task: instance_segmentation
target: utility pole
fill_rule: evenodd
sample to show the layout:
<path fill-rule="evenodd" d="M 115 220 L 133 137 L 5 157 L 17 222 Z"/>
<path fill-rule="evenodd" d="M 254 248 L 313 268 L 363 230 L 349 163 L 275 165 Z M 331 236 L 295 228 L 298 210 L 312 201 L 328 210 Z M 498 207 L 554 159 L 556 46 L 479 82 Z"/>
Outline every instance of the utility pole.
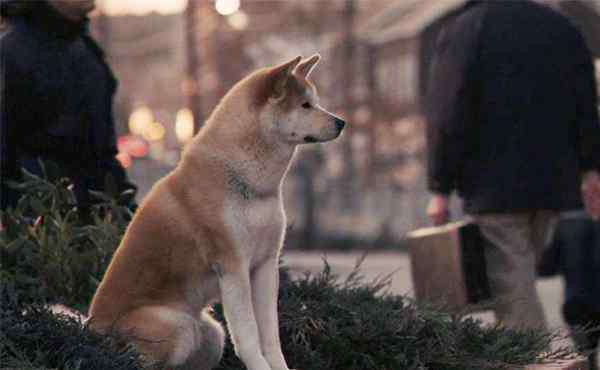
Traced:
<path fill-rule="evenodd" d="M 104 52 L 109 58 L 111 53 L 110 50 L 110 36 L 111 38 L 110 31 L 110 21 L 107 15 L 101 10 L 98 15 L 96 23 L 96 27 L 98 38 L 99 43 L 102 47 Z"/>
<path fill-rule="evenodd" d="M 378 47 L 376 46 L 369 45 L 367 51 L 368 59 L 365 72 L 367 79 L 367 84 L 369 93 L 368 104 L 368 108 L 370 112 L 370 121 L 367 128 L 368 138 L 368 144 L 369 154 L 368 152 L 367 186 L 375 185 L 377 172 L 376 166 L 377 158 L 377 126 L 380 120 L 380 119 L 377 107 L 379 98 L 379 87 L 376 72 L 378 64 Z"/>
<path fill-rule="evenodd" d="M 319 238 L 320 234 L 319 223 L 319 208 L 320 202 L 319 195 L 316 188 L 316 176 L 323 163 L 323 155 L 320 146 L 315 146 L 309 150 L 302 151 L 302 160 L 298 161 L 297 172 L 299 178 L 299 182 L 303 196 L 303 229 L 300 238 L 300 247 L 304 249 L 314 249 L 319 247 L 315 243 Z M 292 17 L 299 19 L 313 19 L 315 16 L 315 21 L 309 23 L 309 34 L 312 39 L 318 40 L 323 31 L 321 20 L 330 17 L 330 12 L 320 4 L 313 4 L 309 2 L 303 7 L 296 5 L 293 11 Z"/>
<path fill-rule="evenodd" d="M 193 114 L 194 134 L 198 132 L 203 121 L 203 116 L 202 112 L 198 70 L 199 68 L 198 43 L 197 34 L 198 27 L 197 20 L 197 16 L 201 0 L 188 0 L 184 15 L 184 26 L 186 62 L 186 71 L 182 89 L 186 99 L 186 104 Z"/>
<path fill-rule="evenodd" d="M 347 119 L 349 121 L 353 113 L 354 99 L 354 79 L 355 71 L 354 66 L 356 43 L 353 32 L 356 13 L 356 9 L 355 0 L 345 0 L 343 12 L 343 33 L 342 66 L 341 70 L 343 74 L 340 79 L 342 84 L 343 100 L 342 108 Z M 342 147 L 344 158 L 345 167 L 342 175 L 343 181 L 342 194 L 343 206 L 354 210 L 355 202 L 354 196 L 355 192 L 355 176 L 354 159 L 352 145 L 352 137 L 353 132 L 351 127 L 346 127 L 346 136 Z"/>
<path fill-rule="evenodd" d="M 101 9 L 98 15 L 94 20 L 93 28 L 95 38 L 101 46 L 104 52 L 105 58 L 111 66 L 116 62 L 119 62 L 112 59 L 113 54 L 111 41 L 113 34 L 112 36 L 111 18 Z M 120 99 L 116 99 L 113 104 L 114 108 L 113 109 L 115 117 L 115 128 L 117 135 L 122 135 L 128 133 L 127 122 L 127 118 L 131 112 L 130 101 L 130 95 L 125 95 Z"/>
<path fill-rule="evenodd" d="M 224 17 L 213 12 L 213 16 L 215 17 L 215 24 L 216 28 L 212 31 L 212 43 L 210 52 L 212 61 L 213 72 L 215 76 L 217 76 L 216 80 L 215 97 L 215 104 L 224 96 L 226 88 L 225 84 L 227 79 L 223 61 L 228 59 L 226 58 L 227 52 L 224 50 L 226 41 L 223 36 L 223 33 L 226 26 L 224 23 L 225 19 Z"/>

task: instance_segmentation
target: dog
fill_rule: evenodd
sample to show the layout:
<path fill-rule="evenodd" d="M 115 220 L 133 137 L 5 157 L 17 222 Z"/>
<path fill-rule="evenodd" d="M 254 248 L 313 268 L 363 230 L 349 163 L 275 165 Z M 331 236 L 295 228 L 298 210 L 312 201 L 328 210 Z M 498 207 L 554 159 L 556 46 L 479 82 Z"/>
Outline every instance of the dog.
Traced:
<path fill-rule="evenodd" d="M 221 301 L 230 335 L 237 355 L 249 370 L 289 370 L 281 349 L 277 308 L 279 276 L 278 263 L 285 232 L 286 218 L 282 200 L 282 184 L 299 144 L 331 141 L 341 135 L 345 122 L 320 106 L 316 87 L 307 79 L 321 58 L 317 54 L 305 60 L 299 57 L 277 66 L 260 69 L 239 82 L 225 95 L 202 128 L 187 146 L 177 167 L 154 185 L 134 216 L 93 298 L 89 312 L 89 326 L 98 333 L 113 330 L 127 334 L 145 358 L 171 366 L 207 370 L 216 366 L 221 359 L 224 345 L 224 329 L 210 315 L 210 304 Z"/>

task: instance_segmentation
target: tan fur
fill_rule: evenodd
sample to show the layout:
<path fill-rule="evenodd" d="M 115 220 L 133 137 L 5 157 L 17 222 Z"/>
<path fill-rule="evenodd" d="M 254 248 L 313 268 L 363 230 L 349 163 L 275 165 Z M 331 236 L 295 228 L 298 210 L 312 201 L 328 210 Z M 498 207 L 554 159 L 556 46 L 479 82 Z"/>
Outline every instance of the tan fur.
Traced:
<path fill-rule="evenodd" d="M 163 361 L 170 365 L 184 365 L 196 369 L 211 369 L 219 362 L 223 347 L 223 330 L 207 313 L 206 308 L 215 301 L 221 300 L 236 352 L 250 370 L 289 370 L 280 349 L 277 319 L 277 263 L 286 225 L 281 192 L 281 185 L 298 144 L 308 141 L 327 141 L 339 136 L 343 122 L 319 106 L 315 87 L 306 79 L 320 58 L 316 56 L 300 64 L 300 57 L 281 65 L 257 71 L 235 85 L 216 108 L 206 124 L 190 144 L 176 169 L 156 183 L 136 213 L 93 299 L 90 310 L 90 326 L 97 331 L 118 330 L 130 336 L 140 351 L 153 360 Z M 310 102 L 310 109 L 301 106 Z"/>

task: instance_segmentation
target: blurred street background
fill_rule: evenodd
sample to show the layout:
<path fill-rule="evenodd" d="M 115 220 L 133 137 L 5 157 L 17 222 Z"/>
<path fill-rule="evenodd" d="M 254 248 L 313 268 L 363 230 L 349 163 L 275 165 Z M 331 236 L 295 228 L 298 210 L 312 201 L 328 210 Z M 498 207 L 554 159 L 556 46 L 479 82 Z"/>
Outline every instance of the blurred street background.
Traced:
<path fill-rule="evenodd" d="M 234 0 L 98 0 L 98 8 L 93 17 L 93 31 L 105 49 L 120 81 L 116 107 L 121 157 L 134 181 L 140 186 L 139 199 L 143 198 L 153 183 L 174 167 L 185 144 L 201 126 L 217 102 L 234 83 L 255 69 L 275 64 L 298 55 L 309 56 L 318 52 L 324 57 L 313 75 L 324 106 L 345 118 L 350 126 L 341 138 L 332 143 L 308 146 L 300 152 L 285 185 L 286 205 L 290 229 L 287 247 L 308 250 L 339 248 L 397 248 L 408 231 L 428 224 L 424 211 L 428 197 L 425 187 L 425 141 L 421 105 L 432 44 L 443 17 L 462 4 L 463 0 L 311 0 L 304 1 Z M 600 48 L 600 1 L 594 0 L 549 1 L 583 28 L 589 43 L 598 55 Z"/>
<path fill-rule="evenodd" d="M 322 98 L 323 105 L 346 119 L 350 126 L 341 139 L 329 144 L 308 146 L 301 151 L 285 184 L 286 207 L 290 224 L 288 247 L 314 250 L 334 248 L 395 248 L 406 232 L 428 224 L 424 212 L 428 196 L 425 188 L 424 157 L 425 141 L 421 105 L 431 48 L 439 25 L 446 14 L 462 4 L 462 0 L 315 0 L 299 1 L 239 0 L 99 0 L 93 23 L 93 32 L 103 45 L 120 81 L 116 107 L 121 157 L 134 181 L 140 186 L 139 199 L 143 198 L 153 183 L 174 167 L 185 144 L 201 126 L 217 102 L 234 83 L 255 69 L 279 63 L 297 55 L 309 56 L 317 52 L 324 56 L 313 77 Z M 597 54 L 600 49 L 600 0 L 566 0 L 550 2 L 585 29 L 586 38 Z"/>
<path fill-rule="evenodd" d="M 120 81 L 117 109 L 120 157 L 140 189 L 138 200 L 142 199 L 154 182 L 175 166 L 185 145 L 201 126 L 217 102 L 234 83 L 255 69 L 276 64 L 299 55 L 308 56 L 319 52 L 323 58 L 312 77 L 319 90 L 323 105 L 349 122 L 349 127 L 340 139 L 323 145 L 312 145 L 301 150 L 285 184 L 284 192 L 289 224 L 286 261 L 297 272 L 322 270 L 322 250 L 330 250 L 328 259 L 336 272 L 347 275 L 364 249 L 373 252 L 362 266 L 368 278 L 397 271 L 392 278 L 393 293 L 413 294 L 408 257 L 402 253 L 404 233 L 429 224 L 424 212 L 428 197 L 425 185 L 425 151 L 424 122 L 421 109 L 432 46 L 445 16 L 462 4 L 463 0 L 309 0 L 302 1 L 231 0 L 100 0 L 93 18 L 93 32 L 102 44 Z M 600 0 L 550 0 L 545 2 L 568 15 L 582 30 L 594 54 L 600 57 Z M 561 280 L 557 278 L 541 281 L 539 286 L 551 325 L 561 325 L 559 309 L 562 298 Z M 459 204 L 454 204 L 454 218 L 460 217 Z"/>

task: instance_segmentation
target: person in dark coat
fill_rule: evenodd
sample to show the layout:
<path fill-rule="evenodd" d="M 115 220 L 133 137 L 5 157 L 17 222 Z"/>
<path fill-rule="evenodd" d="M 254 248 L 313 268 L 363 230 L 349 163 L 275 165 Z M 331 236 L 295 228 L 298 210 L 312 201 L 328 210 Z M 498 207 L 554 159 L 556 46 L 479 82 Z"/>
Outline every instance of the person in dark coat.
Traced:
<path fill-rule="evenodd" d="M 446 223 L 449 217 L 448 197 L 455 190 L 462 199 L 465 212 L 472 216 L 491 245 L 485 250 L 492 293 L 496 299 L 495 312 L 498 320 L 509 327 L 545 327 L 545 319 L 535 286 L 535 262 L 557 218 L 558 211 L 582 208 L 581 185 L 586 208 L 595 217 L 599 217 L 600 161 L 600 133 L 593 59 L 582 35 L 565 17 L 544 5 L 526 0 L 514 1 L 470 1 L 446 22 L 438 38 L 431 66 L 426 106 L 429 151 L 428 164 L 428 186 L 433 195 L 427 211 L 435 224 Z"/>
<path fill-rule="evenodd" d="M 53 161 L 74 184 L 74 190 L 79 206 L 85 208 L 94 203 L 95 199 L 90 196 L 89 190 L 105 191 L 105 177 L 110 173 L 120 192 L 137 189 L 128 179 L 124 169 L 115 157 L 117 153 L 112 104 L 117 82 L 105 60 L 101 49 L 88 33 L 88 13 L 95 8 L 94 0 L 67 1 L 63 0 L 31 1 L 15 0 L 1 0 L 0 7 L 3 19 L 8 21 L 8 29 L 0 38 L 0 50 L 2 101 L 0 112 L 0 210 L 15 206 L 21 194 L 7 186 L 7 180 L 21 180 L 21 167 L 35 174 L 40 174 L 39 160 Z"/>

